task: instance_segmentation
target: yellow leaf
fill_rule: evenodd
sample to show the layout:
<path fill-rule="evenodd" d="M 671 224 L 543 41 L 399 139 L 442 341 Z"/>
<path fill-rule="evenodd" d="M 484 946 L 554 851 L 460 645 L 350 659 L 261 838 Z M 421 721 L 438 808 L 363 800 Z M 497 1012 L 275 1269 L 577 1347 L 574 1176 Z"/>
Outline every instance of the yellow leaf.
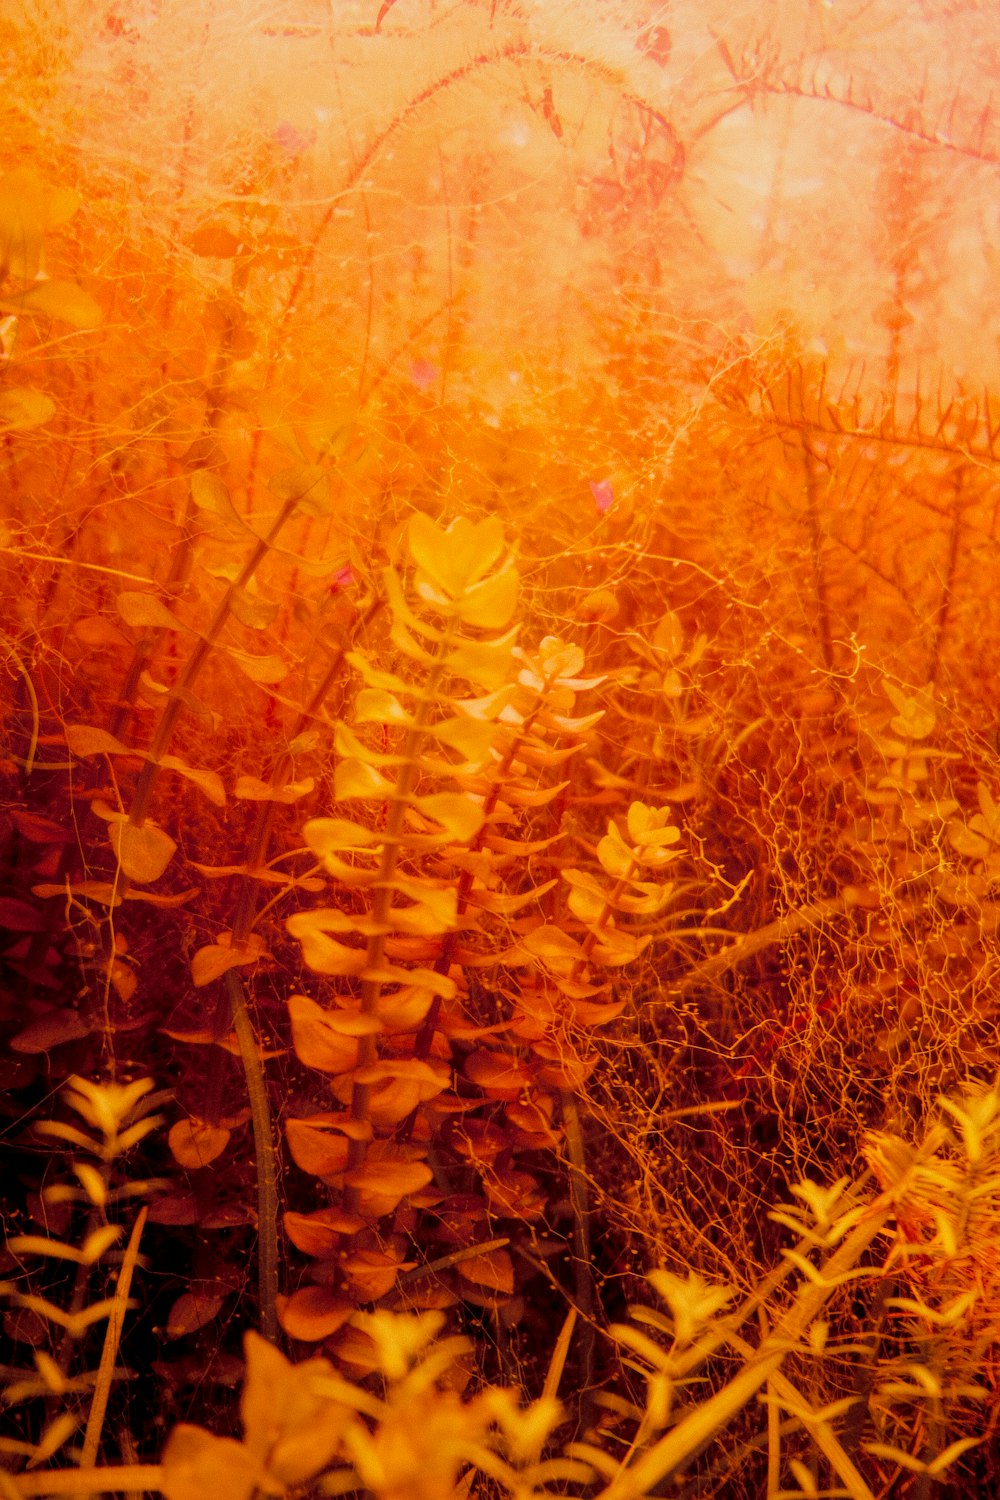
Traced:
<path fill-rule="evenodd" d="M 359 691 L 355 699 L 353 719 L 356 723 L 374 722 L 409 727 L 413 722 L 412 716 L 403 707 L 393 693 L 383 688 L 366 688 Z"/>
<path fill-rule="evenodd" d="M 58 1415 L 47 1425 L 38 1443 L 34 1445 L 26 1467 L 30 1470 L 50 1459 L 77 1428 L 77 1418 L 72 1412 L 63 1412 Z"/>
<path fill-rule="evenodd" d="M 348 652 L 345 659 L 359 674 L 368 686 L 395 693 L 408 693 L 412 690 L 409 684 L 395 674 L 375 669 L 363 654 L 356 652 Z"/>
<path fill-rule="evenodd" d="M 383 993 L 377 1003 L 377 1015 L 388 1033 L 411 1033 L 417 1030 L 426 1017 L 433 1000 L 432 992 L 416 986 L 405 986 L 391 994 Z"/>
<path fill-rule="evenodd" d="M 340 1447 L 342 1431 L 354 1414 L 350 1407 L 319 1392 L 320 1381 L 334 1377 L 333 1366 L 321 1357 L 291 1364 L 270 1342 L 251 1330 L 244 1337 L 247 1374 L 240 1405 L 247 1450 L 266 1463 L 268 1474 L 274 1478 L 268 1493 L 274 1494 L 278 1484 L 298 1490 L 329 1464 Z"/>
<path fill-rule="evenodd" d="M 181 1423 L 173 1429 L 163 1452 L 159 1487 L 167 1500 L 204 1500 L 207 1495 L 223 1500 L 249 1500 L 259 1489 L 268 1493 L 268 1482 L 262 1466 L 242 1444 L 230 1438 L 219 1437 L 191 1424 Z"/>
<path fill-rule="evenodd" d="M 13 386 L 0 390 L 0 433 L 37 427 L 49 421 L 56 411 L 56 405 L 52 398 L 38 391 L 29 388 Z"/>
<path fill-rule="evenodd" d="M 631 850 L 624 842 L 616 827 L 611 825 L 608 834 L 599 841 L 597 849 L 598 858 L 604 870 L 616 880 L 627 878 L 635 872 L 636 861 Z"/>
<path fill-rule="evenodd" d="M 221 779 L 216 772 L 191 766 L 177 757 L 163 754 L 158 763 L 162 769 L 169 770 L 195 784 L 214 805 L 224 807 L 226 803 L 226 794 Z"/>
<path fill-rule="evenodd" d="M 558 883 L 553 879 L 526 891 L 513 895 L 476 888 L 470 892 L 469 905 L 499 915 L 511 915 L 523 907 L 537 901 Z"/>
<path fill-rule="evenodd" d="M 385 801 L 392 795 L 393 785 L 373 767 L 354 757 L 339 761 L 334 774 L 334 794 L 337 801 L 377 798 Z"/>
<path fill-rule="evenodd" d="M 343 760 L 360 760 L 366 765 L 374 768 L 395 767 L 405 763 L 405 758 L 400 754 L 370 750 L 346 723 L 340 721 L 335 725 L 334 742 L 337 755 Z"/>
<path fill-rule="evenodd" d="M 554 924 L 544 924 L 530 931 L 521 941 L 525 949 L 557 973 L 570 973 L 575 965 L 585 959 L 583 948 L 568 934 Z"/>
<path fill-rule="evenodd" d="M 450 838 L 460 843 L 470 842 L 482 827 L 484 816 L 482 809 L 469 798 L 457 793 L 436 793 L 414 799 L 420 812 L 431 818 L 443 828 Z"/>
<path fill-rule="evenodd" d="M 497 736 L 497 729 L 493 722 L 460 716 L 456 716 L 428 726 L 428 733 L 444 745 L 455 750 L 468 761 L 480 762 L 486 759 Z"/>
<path fill-rule="evenodd" d="M 303 828 L 303 835 L 311 851 L 320 859 L 349 852 L 355 849 L 368 847 L 381 842 L 381 836 L 379 832 L 348 820 L 328 818 L 308 819 Z"/>
<path fill-rule="evenodd" d="M 253 682 L 268 685 L 280 682 L 287 676 L 288 667 L 282 658 L 274 654 L 258 656 L 236 650 L 233 646 L 224 648 L 240 670 Z"/>
<path fill-rule="evenodd" d="M 577 887 L 570 891 L 568 899 L 569 910 L 578 920 L 589 925 L 599 921 L 607 904 L 603 893 L 582 887 Z"/>
<path fill-rule="evenodd" d="M 229 1141 L 231 1132 L 224 1127 L 211 1125 L 207 1122 L 193 1117 L 175 1122 L 168 1134 L 168 1143 L 175 1158 L 180 1165 L 193 1170 L 207 1166 L 224 1151 Z"/>
<path fill-rule="evenodd" d="M 457 611 L 464 624 L 483 629 L 502 629 L 511 621 L 517 606 L 519 579 L 513 566 L 509 565 L 492 577 L 474 586 L 465 593 L 457 603 Z"/>
<path fill-rule="evenodd" d="M 422 899 L 410 907 L 392 907 L 390 914 L 390 920 L 396 933 L 414 936 L 437 936 L 453 929 L 457 922 L 457 892 L 453 889 L 427 892 L 428 899 Z"/>
<path fill-rule="evenodd" d="M 445 532 L 423 513 L 417 512 L 411 517 L 407 532 L 407 542 L 412 561 L 452 599 L 458 598 L 487 574 L 501 556 L 505 545 L 503 524 L 496 516 L 477 523 L 462 517 L 456 518 Z"/>
<path fill-rule="evenodd" d="M 506 681 L 511 670 L 513 644 L 517 634 L 515 630 L 497 640 L 484 642 L 466 642 L 450 653 L 446 660 L 448 671 L 457 676 L 462 677 L 490 691 L 501 687 Z"/>
<path fill-rule="evenodd" d="M 607 966 L 617 967 L 632 962 L 642 953 L 652 940 L 650 936 L 639 937 L 605 926 L 600 932 L 599 938 L 592 951 L 595 962 Z"/>
<path fill-rule="evenodd" d="M 672 812 L 669 808 L 655 809 L 637 801 L 630 804 L 627 816 L 627 824 L 629 836 L 635 846 L 640 847 L 669 845 L 679 841 L 681 831 L 669 821 Z"/>
<path fill-rule="evenodd" d="M 34 283 L 30 288 L 4 300 L 21 311 L 41 313 L 80 329 L 92 329 L 98 327 L 103 320 L 103 314 L 97 302 L 74 282 L 52 279 Z"/>
<path fill-rule="evenodd" d="M 424 968 L 403 969 L 384 966 L 380 969 L 365 971 L 364 977 L 374 979 L 381 983 L 411 984 L 439 995 L 446 999 L 453 999 L 457 992 L 456 982 L 449 977 Z"/>
<path fill-rule="evenodd" d="M 43 233 L 47 220 L 47 191 L 37 173 L 26 167 L 19 167 L 0 177 L 0 278 L 8 275 L 20 280 L 31 280 L 39 272 L 42 256 Z"/>

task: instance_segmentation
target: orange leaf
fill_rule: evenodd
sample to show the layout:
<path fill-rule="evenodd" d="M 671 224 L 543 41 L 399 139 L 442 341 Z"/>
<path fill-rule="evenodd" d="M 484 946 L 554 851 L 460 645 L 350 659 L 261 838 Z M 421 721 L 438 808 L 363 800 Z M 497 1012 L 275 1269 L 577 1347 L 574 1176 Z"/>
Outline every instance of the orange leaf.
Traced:
<path fill-rule="evenodd" d="M 541 1094 L 532 1098 L 509 1102 L 505 1105 L 504 1114 L 507 1121 L 514 1129 L 532 1137 L 542 1137 L 549 1146 L 558 1144 L 559 1136 L 551 1129 L 551 1122 L 554 1109 L 554 1101 L 551 1095 Z"/>
<path fill-rule="evenodd" d="M 208 1028 L 192 1031 L 181 1031 L 168 1028 L 161 1028 L 162 1033 L 177 1041 L 190 1045 L 218 1045 L 235 1057 L 241 1056 L 241 1049 L 236 1032 L 231 1031 L 218 1037 Z M 285 1054 L 286 1049 L 267 1049 L 257 1046 L 258 1056 L 263 1060 L 268 1060 Z"/>
<path fill-rule="evenodd" d="M 72 835 L 51 819 L 18 809 L 13 809 L 10 814 L 11 820 L 18 831 L 27 841 L 37 843 L 66 844 L 71 841 Z"/>
<path fill-rule="evenodd" d="M 347 1367 L 351 1374 L 361 1378 L 381 1370 L 382 1362 L 379 1350 L 371 1336 L 352 1325 L 347 1325 L 338 1336 L 333 1346 L 338 1363 Z M 452 1294 L 449 1305 L 453 1305 L 457 1300 Z M 39 1320 L 43 1332 L 45 1325 Z"/>
<path fill-rule="evenodd" d="M 290 1296 L 277 1297 L 278 1319 L 283 1329 L 290 1337 L 308 1342 L 317 1342 L 328 1337 L 342 1327 L 355 1312 L 354 1304 L 323 1286 L 303 1286 Z"/>
<path fill-rule="evenodd" d="M 484 1177 L 483 1186 L 491 1208 L 494 1212 L 504 1216 L 532 1221 L 541 1218 L 545 1211 L 546 1201 L 545 1195 L 536 1179 L 528 1173 L 510 1171 L 501 1173 L 494 1173 Z"/>
<path fill-rule="evenodd" d="M 583 1056 L 551 1043 L 536 1042 L 532 1050 L 544 1061 L 538 1072 L 539 1081 L 549 1086 L 571 1091 L 580 1088 L 593 1071 L 597 1062 L 596 1055 Z"/>
<path fill-rule="evenodd" d="M 175 1122 L 168 1134 L 168 1143 L 175 1158 L 180 1165 L 192 1170 L 207 1166 L 224 1151 L 230 1137 L 230 1131 L 222 1126 L 215 1126 L 191 1116 L 191 1118 Z"/>
<path fill-rule="evenodd" d="M 464 1064 L 466 1075 L 493 1099 L 516 1100 L 524 1088 L 528 1087 L 535 1081 L 533 1073 L 520 1058 L 510 1054 L 479 1049 L 468 1055 Z"/>
<path fill-rule="evenodd" d="M 142 884 L 156 881 L 167 867 L 176 849 L 176 843 L 165 831 L 150 822 L 137 827 L 125 819 L 114 819 L 109 825 L 109 838 L 120 863 L 122 871 L 128 878 Z"/>
<path fill-rule="evenodd" d="M 431 1169 L 422 1161 L 370 1160 L 345 1176 L 345 1182 L 359 1193 L 359 1211 L 372 1217 L 381 1217 L 392 1212 L 404 1197 L 427 1185 L 434 1178 Z"/>
<path fill-rule="evenodd" d="M 150 1222 L 171 1225 L 189 1226 L 198 1222 L 198 1211 L 196 1201 L 193 1194 L 170 1194 L 154 1201 L 150 1206 L 148 1218 Z"/>
<path fill-rule="evenodd" d="M 522 940 L 525 949 L 557 973 L 569 973 L 585 959 L 584 948 L 560 928 L 551 924 L 544 924 L 530 931 Z"/>
<path fill-rule="evenodd" d="M 296 913 L 287 919 L 286 926 L 291 935 L 299 940 L 302 946 L 304 962 L 317 973 L 346 977 L 358 975 L 367 963 L 367 950 L 342 944 L 329 937 L 324 929 L 324 909 Z"/>
<path fill-rule="evenodd" d="M 62 1010 L 50 1012 L 32 1022 L 12 1038 L 9 1044 L 12 1051 L 28 1054 L 38 1054 L 49 1051 L 53 1047 L 69 1041 L 81 1039 L 91 1034 L 93 1027 L 74 1011 Z"/>
<path fill-rule="evenodd" d="M 308 777 L 301 781 L 289 783 L 275 787 L 253 776 L 246 775 L 238 777 L 233 794 L 240 799 L 255 801 L 268 801 L 280 804 L 292 804 L 313 791 L 315 784 L 314 778 Z"/>
<path fill-rule="evenodd" d="M 461 1156 L 475 1165 L 491 1165 L 502 1150 L 510 1146 L 510 1140 L 506 1132 L 491 1121 L 472 1119 L 455 1123 L 448 1134 L 449 1145 Z"/>
<path fill-rule="evenodd" d="M 290 996 L 288 1002 L 295 1053 L 303 1064 L 330 1073 L 348 1072 L 356 1066 L 358 1058 L 358 1041 L 348 1033 L 344 1021 L 349 1024 L 356 1019 L 351 1012 L 326 1011 L 307 996 L 298 994 Z"/>
<path fill-rule="evenodd" d="M 152 593 L 135 591 L 124 591 L 115 599 L 119 614 L 132 627 L 162 629 L 175 631 L 188 629 L 163 603 L 158 596 Z"/>
<path fill-rule="evenodd" d="M 402 1120 L 420 1103 L 433 1098 L 447 1088 L 450 1080 L 448 1070 L 440 1065 L 435 1066 L 417 1059 L 386 1059 L 356 1072 L 356 1082 L 372 1086 L 369 1102 L 369 1114 L 376 1127 L 385 1128 Z"/>
<path fill-rule="evenodd" d="M 15 897 L 1 897 L 0 902 L 0 926 L 18 933 L 45 931 L 47 925 L 41 912 L 35 907 Z"/>
<path fill-rule="evenodd" d="M 190 1334 L 214 1320 L 220 1310 L 225 1299 L 224 1295 L 195 1292 L 185 1292 L 173 1304 L 168 1315 L 166 1329 L 168 1337 L 175 1338 Z"/>
<path fill-rule="evenodd" d="M 514 1269 L 510 1254 L 503 1248 L 460 1261 L 457 1268 L 460 1277 L 469 1282 L 501 1292 L 510 1293 L 514 1291 Z"/>
<path fill-rule="evenodd" d="M 191 964 L 192 982 L 196 988 L 210 983 L 232 968 L 254 964 L 267 955 L 259 934 L 249 933 L 245 946 L 235 948 L 231 947 L 231 933 L 222 933 L 219 942 L 200 948 L 193 956 Z"/>
<path fill-rule="evenodd" d="M 236 255 L 240 244 L 237 237 L 228 226 L 217 221 L 208 221 L 195 230 L 189 237 L 187 242 L 190 249 L 199 257 L 229 259 Z"/>
<path fill-rule="evenodd" d="M 403 1262 L 401 1252 L 395 1254 L 371 1249 L 358 1251 L 344 1258 L 341 1263 L 350 1284 L 350 1288 L 360 1301 L 373 1301 L 387 1294 L 394 1286 L 400 1272 L 414 1267 L 417 1262 Z"/>
<path fill-rule="evenodd" d="M 309 1214 L 302 1214 L 289 1211 L 284 1214 L 284 1227 L 290 1241 L 303 1253 L 319 1259 L 333 1255 L 343 1237 L 355 1234 L 365 1227 L 366 1220 L 357 1215 L 349 1214 L 335 1208 L 324 1208 Z"/>
<path fill-rule="evenodd" d="M 66 744 L 73 755 L 84 757 L 101 754 L 136 754 L 123 744 L 118 739 L 102 728 L 83 725 L 67 725 L 64 730 Z"/>
<path fill-rule="evenodd" d="M 301 1169 L 315 1176 L 326 1177 L 338 1174 L 344 1170 L 348 1159 L 349 1143 L 346 1135 L 338 1128 L 340 1116 L 318 1114 L 307 1119 L 287 1118 L 285 1124 L 286 1137 L 292 1158 Z"/>
<path fill-rule="evenodd" d="M 342 1432 L 355 1415 L 348 1406 L 322 1392 L 320 1383 L 334 1375 L 333 1367 L 323 1357 L 292 1364 L 275 1346 L 251 1329 L 244 1337 L 247 1373 L 240 1404 L 246 1447 L 265 1464 L 270 1482 L 266 1487 L 268 1495 L 316 1493 L 316 1486 L 307 1483 L 329 1465 L 341 1447 Z"/>
<path fill-rule="evenodd" d="M 129 646 L 129 640 L 106 619 L 101 615 L 84 615 L 83 619 L 76 619 L 72 626 L 73 634 L 86 646 Z"/>

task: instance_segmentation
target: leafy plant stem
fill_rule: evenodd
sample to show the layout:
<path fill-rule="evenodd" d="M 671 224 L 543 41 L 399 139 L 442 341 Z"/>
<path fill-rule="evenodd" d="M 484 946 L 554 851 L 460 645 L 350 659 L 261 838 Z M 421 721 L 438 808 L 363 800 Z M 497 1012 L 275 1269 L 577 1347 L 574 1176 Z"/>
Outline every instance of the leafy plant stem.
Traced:
<path fill-rule="evenodd" d="M 96 1462 L 112 1381 L 114 1365 L 120 1342 L 133 1274 L 138 1260 L 139 1244 L 149 1209 L 143 1205 L 136 1219 L 122 1263 L 117 1282 L 113 1305 L 108 1322 L 85 1435 L 80 1456 L 80 1468 L 91 1468 Z"/>
<path fill-rule="evenodd" d="M 396 866 L 404 818 L 419 767 L 418 757 L 436 688 L 443 671 L 443 661 L 453 639 L 454 621 L 449 619 L 437 645 L 436 659 L 430 668 L 413 721 L 407 731 L 402 751 L 402 762 L 389 806 L 372 910 L 372 919 L 375 930 L 368 943 L 366 967 L 371 971 L 378 971 L 384 962 L 385 931 L 392 900 L 391 883 Z M 376 1012 L 383 983 L 374 977 L 362 981 L 361 1013 L 372 1017 Z M 367 1119 L 370 1085 L 355 1081 L 352 1088 L 351 1119 L 360 1123 Z M 361 1036 L 358 1053 L 359 1068 L 369 1067 L 375 1059 L 375 1039 L 373 1033 Z M 347 1171 L 358 1168 L 365 1154 L 365 1141 L 351 1138 L 347 1163 Z M 356 1203 L 356 1190 L 348 1186 L 344 1198 L 345 1208 L 350 1212 Z"/>
<path fill-rule="evenodd" d="M 276 1154 L 265 1082 L 255 1031 L 248 1014 L 243 988 L 238 975 L 231 969 L 224 977 L 232 1012 L 232 1023 L 237 1036 L 250 1105 L 255 1147 L 258 1203 L 258 1271 L 261 1333 L 269 1342 L 276 1343 L 278 1338 L 276 1303 L 278 1287 L 278 1201 Z"/>
<path fill-rule="evenodd" d="M 704 1443 L 750 1401 L 771 1376 L 777 1372 L 788 1354 L 841 1282 L 894 1215 L 894 1205 L 884 1199 L 874 1204 L 870 1217 L 858 1224 L 822 1266 L 819 1279 L 801 1284 L 794 1302 L 771 1334 L 762 1341 L 756 1353 L 733 1379 L 672 1428 L 636 1463 L 620 1471 L 601 1494 L 600 1500 L 640 1500 L 665 1478 L 677 1472 Z"/>
<path fill-rule="evenodd" d="M 129 823 L 134 827 L 141 827 L 145 821 L 153 788 L 159 771 L 159 760 L 168 750 L 176 725 L 184 706 L 184 698 L 192 689 L 231 614 L 233 600 L 249 583 L 295 509 L 301 497 L 296 495 L 284 503 L 266 536 L 258 540 L 239 575 L 226 590 L 204 634 L 191 652 L 169 702 L 165 708 L 150 746 L 149 756 L 138 778 L 129 814 Z"/>
<path fill-rule="evenodd" d="M 581 1320 L 580 1341 L 581 1381 L 580 1426 L 584 1431 L 590 1426 L 593 1414 L 595 1337 L 594 1308 L 594 1281 L 590 1227 L 590 1205 L 581 1122 L 575 1094 L 564 1089 L 561 1093 L 561 1106 L 570 1169 L 568 1183 L 573 1219 L 573 1252 L 575 1305 Z"/>

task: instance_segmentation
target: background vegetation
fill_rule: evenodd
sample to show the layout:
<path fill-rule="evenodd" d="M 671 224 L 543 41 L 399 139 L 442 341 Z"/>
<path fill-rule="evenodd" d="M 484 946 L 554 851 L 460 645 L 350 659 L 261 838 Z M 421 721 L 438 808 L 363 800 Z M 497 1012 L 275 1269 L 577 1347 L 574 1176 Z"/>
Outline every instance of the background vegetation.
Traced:
<path fill-rule="evenodd" d="M 708 0 L 281 0 L 256 4 L 8 0 L 0 13 L 0 553 L 4 680 L 0 811 L 6 1205 L 3 1494 L 373 1494 L 393 1500 L 475 1493 L 922 1496 L 995 1487 L 998 1173 L 998 443 L 996 265 L 1000 131 L 992 107 L 1000 28 L 991 4 Z"/>

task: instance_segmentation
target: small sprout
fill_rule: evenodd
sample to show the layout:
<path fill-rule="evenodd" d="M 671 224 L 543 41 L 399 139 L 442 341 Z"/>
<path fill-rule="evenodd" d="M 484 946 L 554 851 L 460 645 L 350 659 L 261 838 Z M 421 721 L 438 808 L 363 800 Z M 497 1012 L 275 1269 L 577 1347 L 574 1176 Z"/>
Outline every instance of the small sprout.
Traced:
<path fill-rule="evenodd" d="M 1000 1133 L 1000 1092 L 995 1088 L 976 1094 L 967 1094 L 961 1102 L 942 1098 L 939 1104 L 958 1124 L 967 1158 L 971 1166 L 976 1166 L 982 1159 L 984 1151 L 984 1138 Z"/>
<path fill-rule="evenodd" d="M 368 1314 L 357 1314 L 353 1323 L 372 1339 L 378 1352 L 379 1367 L 389 1381 L 401 1381 L 440 1331 L 444 1320 L 440 1312 L 432 1311 L 417 1315 L 395 1314 L 383 1310 Z"/>
<path fill-rule="evenodd" d="M 733 1291 L 730 1287 L 708 1283 L 696 1271 L 689 1271 L 686 1277 L 682 1278 L 666 1270 L 654 1270 L 648 1274 L 651 1284 L 668 1306 L 672 1317 L 675 1341 L 679 1345 L 689 1344 L 732 1299 Z"/>

